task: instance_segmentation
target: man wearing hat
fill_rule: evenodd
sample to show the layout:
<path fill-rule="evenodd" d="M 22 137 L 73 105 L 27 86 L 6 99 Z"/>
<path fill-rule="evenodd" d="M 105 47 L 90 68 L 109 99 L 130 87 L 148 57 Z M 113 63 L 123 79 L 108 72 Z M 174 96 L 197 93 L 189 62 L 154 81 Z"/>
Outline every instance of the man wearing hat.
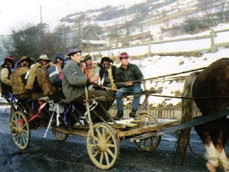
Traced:
<path fill-rule="evenodd" d="M 3 97 L 8 98 L 10 93 L 12 93 L 12 89 L 10 79 L 10 75 L 12 74 L 12 70 L 14 67 L 14 58 L 11 56 L 6 56 L 4 60 L 4 62 L 1 66 L 1 75 L 0 77 L 1 81 L 1 85 L 2 93 L 1 93 Z"/>
<path fill-rule="evenodd" d="M 25 100 L 30 99 L 31 97 L 30 93 L 26 90 L 25 85 L 25 76 L 28 71 L 30 66 L 31 60 L 29 57 L 25 56 L 22 56 L 18 62 L 17 68 L 14 71 L 10 77 L 11 84 L 12 86 L 13 94 L 20 100 L 24 99 Z"/>
<path fill-rule="evenodd" d="M 42 54 L 42 56 L 41 54 L 37 60 L 36 60 L 40 65 L 40 66 L 44 67 L 46 65 L 51 61 L 47 55 L 46 54 Z"/>
<path fill-rule="evenodd" d="M 62 84 L 63 92 L 67 100 L 67 101 L 71 102 L 75 105 L 76 109 L 79 108 L 83 108 L 85 109 L 84 103 L 85 95 L 85 88 L 89 83 L 93 83 L 97 81 L 99 77 L 94 77 L 94 76 L 89 79 L 87 79 L 80 67 L 80 63 L 82 59 L 82 55 L 81 52 L 82 51 L 77 48 L 73 49 L 68 50 L 68 56 L 70 57 L 70 61 L 64 66 L 63 70 L 64 76 L 62 80 Z M 99 90 L 90 90 L 89 89 L 88 94 L 89 99 L 93 96 L 98 97 L 102 96 L 106 96 L 106 92 Z"/>
<path fill-rule="evenodd" d="M 31 64 L 32 61 L 31 58 L 30 58 L 26 56 L 22 56 L 19 61 L 19 63 L 18 61 L 19 66 L 24 67 L 28 67 L 29 68 Z"/>
<path fill-rule="evenodd" d="M 115 90 L 116 90 L 116 84 L 115 86 L 116 78 L 116 73 L 117 67 L 113 65 L 112 66 L 113 61 L 114 60 L 112 60 L 108 57 L 102 57 L 100 62 L 100 66 L 101 68 L 99 73 L 100 75 L 100 79 L 101 83 L 99 84 L 106 86 L 106 87 L 110 87 Z"/>
<path fill-rule="evenodd" d="M 41 54 L 37 60 L 37 63 L 31 66 L 31 68 L 27 74 L 26 77 L 27 81 L 26 85 L 26 89 L 29 90 L 40 93 L 41 92 L 43 92 L 44 95 L 48 95 L 50 91 L 51 88 L 47 88 L 51 85 L 48 77 L 46 72 L 46 68 L 47 64 L 51 61 L 46 54 Z M 39 84 L 36 84 L 37 82 Z M 36 80 L 36 83 L 35 82 Z"/>
<path fill-rule="evenodd" d="M 134 118 L 138 109 L 139 102 L 140 102 L 141 82 L 143 78 L 143 75 L 141 71 L 137 65 L 128 62 L 129 57 L 127 53 L 126 52 L 122 52 L 124 53 L 121 53 L 119 57 L 120 57 L 121 65 L 117 70 L 116 75 L 116 85 L 117 85 L 119 89 L 116 93 L 116 99 L 118 112 L 117 113 L 117 119 L 123 117 L 123 96 L 128 96 L 126 95 L 134 94 L 134 99 L 132 105 L 132 111 L 129 116 Z"/>
<path fill-rule="evenodd" d="M 99 78 L 99 72 L 100 68 L 97 63 L 93 63 L 92 60 L 91 54 L 90 56 L 89 54 L 85 56 L 83 60 L 85 64 L 85 67 L 84 72 L 87 78 L 92 78 L 90 77 L 97 76 L 95 77 Z"/>

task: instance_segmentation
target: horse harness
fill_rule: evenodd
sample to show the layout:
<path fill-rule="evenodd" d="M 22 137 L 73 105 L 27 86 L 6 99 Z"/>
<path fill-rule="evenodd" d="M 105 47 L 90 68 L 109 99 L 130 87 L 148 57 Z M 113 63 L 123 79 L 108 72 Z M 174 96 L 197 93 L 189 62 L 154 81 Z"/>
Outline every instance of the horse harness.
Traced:
<path fill-rule="evenodd" d="M 199 125 L 215 120 L 220 119 L 218 118 L 222 118 L 228 115 L 229 115 L 229 109 L 224 109 L 226 110 L 222 110 L 218 112 L 216 112 L 206 116 L 200 116 L 196 117 L 191 121 L 185 123 L 172 127 L 166 129 L 158 132 L 156 135 L 158 136 L 162 136 L 163 134 L 174 133 L 176 131 L 184 129 L 189 127 L 193 127 Z"/>

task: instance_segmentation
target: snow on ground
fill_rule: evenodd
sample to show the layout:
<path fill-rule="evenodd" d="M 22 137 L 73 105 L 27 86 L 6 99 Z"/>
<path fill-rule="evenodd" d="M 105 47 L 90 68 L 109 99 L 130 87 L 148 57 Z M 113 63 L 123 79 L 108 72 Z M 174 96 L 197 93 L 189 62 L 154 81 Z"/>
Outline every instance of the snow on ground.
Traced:
<path fill-rule="evenodd" d="M 155 77 L 157 76 L 169 74 L 174 73 L 181 72 L 194 69 L 205 67 L 212 63 L 213 62 L 221 58 L 229 57 L 229 49 L 222 48 L 217 51 L 218 52 L 212 53 L 207 53 L 200 57 L 195 57 L 175 56 L 154 56 L 146 58 L 143 60 L 134 60 L 131 62 L 138 64 L 141 68 L 144 74 L 145 78 Z"/>
<path fill-rule="evenodd" d="M 205 51 L 211 49 L 212 40 L 211 39 L 210 35 L 211 31 L 210 30 L 199 33 L 190 35 L 188 34 L 177 37 L 171 37 L 167 38 L 166 36 L 162 42 L 160 41 L 152 41 L 150 45 L 144 45 L 132 47 L 123 48 L 119 48 L 110 50 L 97 51 L 91 52 L 89 53 L 93 56 L 96 55 L 100 55 L 100 53 L 104 56 L 118 56 L 121 52 L 125 51 L 129 54 L 135 56 L 139 56 L 146 55 L 149 51 L 155 54 L 158 53 L 158 54 L 167 53 L 182 52 L 201 51 Z M 216 45 L 229 43 L 228 39 L 229 35 L 229 24 L 222 24 L 215 27 L 211 29 L 215 32 L 214 41 Z M 182 38 L 185 40 L 178 40 L 178 38 Z M 186 40 L 183 38 L 194 38 L 192 39 L 186 39 Z M 167 41 L 169 40 L 175 40 L 173 41 Z M 217 32 L 220 31 L 221 29 L 221 32 Z M 202 38 L 199 37 L 201 36 Z"/>
<path fill-rule="evenodd" d="M 130 62 L 132 62 L 139 65 L 144 75 L 145 79 L 176 73 L 184 72 L 190 70 L 206 67 L 213 62 L 217 60 L 225 57 L 229 58 L 229 49 L 221 48 L 217 52 L 213 53 L 207 53 L 200 57 L 196 57 L 174 56 L 154 56 L 146 58 L 142 60 L 134 60 Z M 157 90 L 162 89 L 160 95 L 173 96 L 180 96 L 180 92 L 182 94 L 184 81 L 182 80 L 172 80 L 171 76 L 152 80 L 147 80 L 146 85 L 146 89 L 149 90 L 153 88 Z M 150 104 L 156 107 L 156 106 L 161 105 L 165 106 L 170 104 L 172 105 L 176 105 L 180 103 L 180 99 L 173 98 L 171 99 L 160 97 L 150 96 L 149 101 Z M 191 73 L 187 73 L 187 75 Z"/>

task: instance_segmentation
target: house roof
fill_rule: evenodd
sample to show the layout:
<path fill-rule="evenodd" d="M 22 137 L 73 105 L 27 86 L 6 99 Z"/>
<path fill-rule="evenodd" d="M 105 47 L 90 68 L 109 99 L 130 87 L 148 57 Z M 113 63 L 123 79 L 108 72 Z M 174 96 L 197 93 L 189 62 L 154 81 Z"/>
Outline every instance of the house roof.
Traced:
<path fill-rule="evenodd" d="M 101 44 L 106 44 L 107 42 L 102 39 L 94 30 L 89 27 L 84 33 L 83 37 L 82 38 L 82 43 L 89 44 L 98 44 L 96 45 Z"/>
<path fill-rule="evenodd" d="M 103 44 L 107 44 L 107 42 L 103 40 L 82 40 L 82 43 L 89 44 L 97 44 L 95 45 Z"/>

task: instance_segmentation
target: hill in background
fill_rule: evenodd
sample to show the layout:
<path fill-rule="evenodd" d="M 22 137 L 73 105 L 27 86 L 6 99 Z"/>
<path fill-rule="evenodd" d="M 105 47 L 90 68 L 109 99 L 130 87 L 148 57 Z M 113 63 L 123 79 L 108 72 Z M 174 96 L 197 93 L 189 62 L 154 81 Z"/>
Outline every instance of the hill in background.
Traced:
<path fill-rule="evenodd" d="M 226 23 L 229 19 L 229 1 L 225 0 L 213 1 L 215 0 L 141 0 L 126 6 L 121 6 L 115 7 L 111 6 L 107 6 L 103 8 L 94 10 L 90 10 L 83 12 L 79 12 L 67 15 L 60 20 L 62 24 L 70 27 L 73 35 L 77 35 L 74 40 L 76 42 L 81 45 L 88 43 L 84 48 L 91 48 L 92 42 L 88 42 L 94 40 L 94 44 L 96 44 L 103 48 L 114 48 L 126 46 L 131 46 L 144 44 L 156 40 L 163 40 L 167 38 L 188 33 L 191 34 L 206 30 L 220 23 Z M 89 35 L 92 31 L 94 34 Z"/>

